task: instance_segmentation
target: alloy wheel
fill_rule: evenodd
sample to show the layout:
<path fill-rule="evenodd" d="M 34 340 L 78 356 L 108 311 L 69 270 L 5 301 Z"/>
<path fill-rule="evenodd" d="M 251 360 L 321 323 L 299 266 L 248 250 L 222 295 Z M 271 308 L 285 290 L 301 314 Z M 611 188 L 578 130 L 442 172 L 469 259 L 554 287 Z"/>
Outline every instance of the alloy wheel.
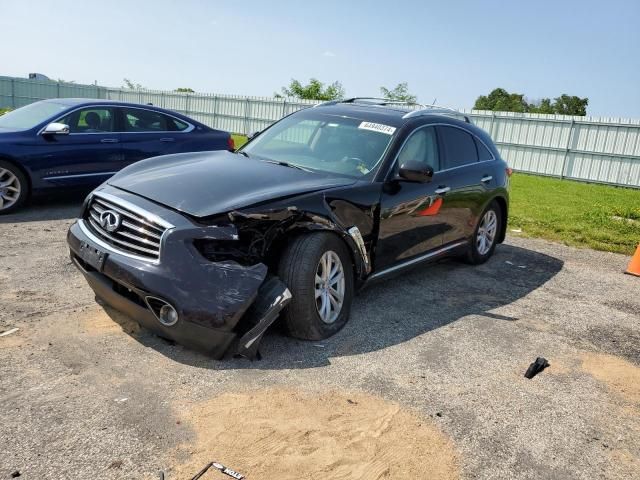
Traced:
<path fill-rule="evenodd" d="M 483 217 L 478 229 L 476 237 L 476 245 L 478 253 L 484 256 L 490 251 L 494 243 L 497 231 L 498 223 L 497 215 L 494 210 L 488 210 Z"/>
<path fill-rule="evenodd" d="M 327 251 L 321 256 L 316 270 L 315 279 L 315 293 L 316 307 L 321 320 L 325 323 L 330 324 L 336 321 L 341 311 L 344 302 L 345 288 L 345 278 L 343 266 L 339 256 L 333 251 Z"/>
<path fill-rule="evenodd" d="M 0 210 L 8 209 L 16 203 L 20 197 L 21 189 L 20 181 L 16 175 L 8 169 L 0 168 Z"/>

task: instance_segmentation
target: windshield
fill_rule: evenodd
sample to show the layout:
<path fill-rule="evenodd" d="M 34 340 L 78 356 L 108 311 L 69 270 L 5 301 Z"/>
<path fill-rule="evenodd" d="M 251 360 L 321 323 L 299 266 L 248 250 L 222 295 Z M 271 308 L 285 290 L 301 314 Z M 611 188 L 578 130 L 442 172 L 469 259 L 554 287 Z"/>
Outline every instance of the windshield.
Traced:
<path fill-rule="evenodd" d="M 58 113 L 68 110 L 69 106 L 50 102 L 36 102 L 10 112 L 0 116 L 0 128 L 16 130 L 24 130 L 32 128 Z"/>
<path fill-rule="evenodd" d="M 307 110 L 303 113 L 292 115 L 275 124 L 243 148 L 241 152 L 261 159 L 282 162 L 308 169 L 360 178 L 374 172 L 379 165 L 396 129 L 391 126 L 365 121 L 360 119 L 323 114 L 313 110 Z"/>

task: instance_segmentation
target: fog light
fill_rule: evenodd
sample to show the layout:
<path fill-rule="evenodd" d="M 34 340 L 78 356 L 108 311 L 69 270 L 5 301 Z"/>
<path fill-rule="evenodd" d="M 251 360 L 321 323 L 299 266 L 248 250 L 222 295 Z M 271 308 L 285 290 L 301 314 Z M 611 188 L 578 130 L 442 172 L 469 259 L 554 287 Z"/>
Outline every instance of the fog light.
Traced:
<path fill-rule="evenodd" d="M 159 312 L 159 319 L 161 323 L 167 326 L 171 326 L 178 322 L 178 314 L 176 310 L 169 304 L 164 304 L 161 308 Z"/>

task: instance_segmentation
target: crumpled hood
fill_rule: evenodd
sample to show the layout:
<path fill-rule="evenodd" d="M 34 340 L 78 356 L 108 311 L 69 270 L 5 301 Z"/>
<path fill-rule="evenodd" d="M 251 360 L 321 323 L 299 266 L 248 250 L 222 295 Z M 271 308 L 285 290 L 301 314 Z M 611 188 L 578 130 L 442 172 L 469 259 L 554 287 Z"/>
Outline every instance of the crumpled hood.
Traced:
<path fill-rule="evenodd" d="M 354 179 L 306 171 L 279 165 L 225 151 L 213 151 L 170 155 L 153 158 L 138 162 L 122 170 L 107 182 L 111 185 L 196 217 L 204 217 L 222 213 L 270 200 L 329 188 L 349 185 L 355 183 Z"/>

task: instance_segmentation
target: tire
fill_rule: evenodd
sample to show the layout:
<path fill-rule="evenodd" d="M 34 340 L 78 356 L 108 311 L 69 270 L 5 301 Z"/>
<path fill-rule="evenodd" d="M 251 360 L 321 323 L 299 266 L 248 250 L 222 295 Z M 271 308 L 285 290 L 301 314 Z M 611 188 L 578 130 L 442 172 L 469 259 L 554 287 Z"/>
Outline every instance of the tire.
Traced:
<path fill-rule="evenodd" d="M 13 164 L 4 160 L 0 160 L 0 215 L 10 213 L 21 207 L 27 199 L 29 195 L 29 183 L 27 178 L 22 171 Z"/>
<path fill-rule="evenodd" d="M 335 234 L 323 232 L 303 235 L 295 238 L 285 249 L 279 263 L 278 273 L 280 278 L 288 287 L 293 297 L 289 305 L 283 310 L 282 319 L 287 332 L 294 337 L 307 340 L 319 340 L 327 338 L 339 331 L 348 321 L 352 301 L 354 294 L 354 276 L 350 254 L 344 242 Z M 338 281 L 332 284 L 331 280 L 341 277 L 336 273 L 329 281 L 330 289 L 321 283 L 316 290 L 316 274 L 322 280 L 326 263 L 320 264 L 321 259 L 328 260 L 331 271 L 340 262 L 344 280 L 343 285 Z M 335 307 L 341 290 L 343 299 L 340 308 Z M 324 303 L 329 301 L 329 309 L 323 308 Z M 316 291 L 321 291 L 317 299 Z"/>
<path fill-rule="evenodd" d="M 481 215 L 474 231 L 473 237 L 465 258 L 466 262 L 470 264 L 477 265 L 484 263 L 493 255 L 497 242 L 497 238 L 502 227 L 503 218 L 501 209 L 496 201 L 492 201 Z M 490 225 L 489 234 L 483 233 L 487 231 L 486 225 Z M 491 230 L 493 233 L 492 237 L 490 234 Z M 481 241 L 484 236 L 484 243 Z M 490 241 L 490 245 L 486 244 Z"/>

